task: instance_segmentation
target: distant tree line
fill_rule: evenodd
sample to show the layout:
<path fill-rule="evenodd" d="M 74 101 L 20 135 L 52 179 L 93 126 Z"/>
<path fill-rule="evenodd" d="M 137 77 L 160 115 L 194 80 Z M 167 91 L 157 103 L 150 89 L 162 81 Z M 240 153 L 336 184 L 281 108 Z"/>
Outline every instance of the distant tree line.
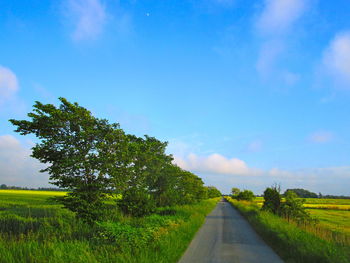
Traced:
<path fill-rule="evenodd" d="M 288 193 L 286 192 L 290 192 L 290 191 L 295 193 L 298 197 L 303 198 L 318 198 L 319 196 L 319 195 L 310 191 L 303 189 L 298 188 L 296 189 L 287 189 L 284 194 L 285 195 Z"/>
<path fill-rule="evenodd" d="M 37 187 L 39 188 L 28 187 L 10 186 L 9 186 L 5 184 L 1 184 L 0 187 L 0 189 L 5 190 L 28 190 L 45 191 L 67 191 L 67 189 L 63 189 L 51 187 Z"/>
<path fill-rule="evenodd" d="M 105 119 L 95 118 L 90 111 L 76 103 L 71 103 L 64 98 L 60 98 L 61 104 L 57 107 L 51 104 L 35 103 L 33 111 L 27 114 L 30 120 L 17 120 L 11 119 L 10 122 L 17 127 L 15 131 L 22 135 L 33 134 L 41 141 L 32 148 L 32 156 L 48 166 L 40 172 L 47 172 L 50 176 L 50 182 L 58 187 L 72 190 L 59 200 L 67 208 L 76 213 L 77 216 L 90 223 L 98 220 L 110 211 L 110 199 L 123 213 L 135 216 L 142 216 L 153 212 L 158 207 L 169 206 L 179 204 L 189 204 L 197 202 L 208 197 L 221 196 L 220 192 L 215 187 L 205 187 L 201 178 L 190 172 L 182 169 L 173 163 L 173 156 L 165 153 L 167 143 L 150 136 L 138 137 L 124 132 L 118 123 L 110 123 Z"/>
<path fill-rule="evenodd" d="M 317 198 L 334 199 L 350 199 L 350 196 L 336 195 L 322 195 L 322 193 L 317 194 L 313 192 L 304 189 L 298 188 L 294 189 L 287 189 L 284 193 L 283 195 L 286 196 L 287 193 L 291 191 L 295 193 L 298 197 L 303 198 Z"/>

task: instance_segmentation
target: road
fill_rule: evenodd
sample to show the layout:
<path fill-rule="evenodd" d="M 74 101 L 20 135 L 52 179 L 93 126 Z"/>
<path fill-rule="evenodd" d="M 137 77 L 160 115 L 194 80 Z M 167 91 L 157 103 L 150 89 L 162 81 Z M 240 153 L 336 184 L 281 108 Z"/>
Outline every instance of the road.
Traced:
<path fill-rule="evenodd" d="M 224 263 L 228 262 L 233 263 L 284 263 L 279 257 L 257 234 L 243 217 L 227 202 L 221 201 L 211 213 L 207 217 L 205 222 L 192 241 L 181 259 L 178 263 Z"/>

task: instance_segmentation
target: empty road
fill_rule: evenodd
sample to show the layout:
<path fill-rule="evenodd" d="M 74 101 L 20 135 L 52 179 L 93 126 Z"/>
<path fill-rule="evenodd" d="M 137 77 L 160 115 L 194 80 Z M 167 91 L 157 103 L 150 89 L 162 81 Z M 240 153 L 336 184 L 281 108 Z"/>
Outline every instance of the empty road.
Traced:
<path fill-rule="evenodd" d="M 274 263 L 284 263 L 279 257 L 256 233 L 245 219 L 227 202 L 221 201 L 212 212 L 208 215 L 204 224 L 198 232 L 183 256 L 178 263 L 192 263 L 196 262 L 201 263 Z"/>

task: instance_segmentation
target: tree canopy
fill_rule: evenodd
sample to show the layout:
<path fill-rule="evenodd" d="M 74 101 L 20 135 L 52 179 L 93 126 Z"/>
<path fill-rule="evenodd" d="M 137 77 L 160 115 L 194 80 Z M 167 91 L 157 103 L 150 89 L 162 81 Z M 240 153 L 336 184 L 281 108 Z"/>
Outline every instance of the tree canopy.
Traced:
<path fill-rule="evenodd" d="M 291 191 L 295 193 L 298 197 L 303 198 L 317 198 L 319 197 L 318 194 L 312 192 L 304 189 L 299 188 L 295 189 L 287 189 L 284 193 L 285 197 L 287 193 Z"/>
<path fill-rule="evenodd" d="M 117 195 L 121 196 L 121 200 L 115 198 L 118 207 L 125 213 L 140 216 L 152 212 L 154 207 L 197 202 L 210 195 L 218 195 L 215 189 L 203 187 L 203 182 L 199 177 L 174 165 L 172 156 L 165 153 L 167 143 L 150 136 L 138 137 L 124 132 L 118 123 L 110 123 L 105 119 L 95 118 L 90 111 L 76 103 L 72 103 L 64 98 L 59 98 L 61 104 L 57 107 L 51 104 L 34 103 L 32 112 L 28 113 L 29 120 L 10 120 L 18 132 L 23 135 L 33 134 L 40 140 L 32 149 L 32 156 L 48 166 L 40 172 L 47 172 L 50 176 L 50 182 L 58 187 L 70 189 L 69 194 L 61 199 L 62 203 L 80 217 L 89 222 L 95 222 L 106 210 L 106 200 Z"/>

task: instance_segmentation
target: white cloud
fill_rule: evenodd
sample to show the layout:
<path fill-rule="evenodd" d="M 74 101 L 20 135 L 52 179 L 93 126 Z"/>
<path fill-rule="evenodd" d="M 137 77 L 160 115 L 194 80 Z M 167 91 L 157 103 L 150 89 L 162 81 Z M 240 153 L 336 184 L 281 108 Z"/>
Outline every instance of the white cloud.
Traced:
<path fill-rule="evenodd" d="M 257 170 L 251 169 L 247 166 L 245 162 L 239 159 L 235 158 L 230 159 L 223 156 L 219 154 L 215 153 L 208 156 L 198 156 L 192 153 L 184 157 L 174 156 L 174 162 L 182 168 L 188 170 L 195 172 L 208 173 L 220 174 L 233 175 L 252 175 L 260 172 Z"/>
<path fill-rule="evenodd" d="M 18 88 L 18 81 L 16 75 L 9 69 L 5 67 L 1 66 L 0 67 L 0 103 L 5 100 L 6 100 L 10 98 L 17 92 Z"/>
<path fill-rule="evenodd" d="M 347 185 L 350 185 L 350 166 L 315 168 L 306 168 L 295 170 L 289 170 L 276 167 L 269 169 L 260 169 L 248 166 L 245 161 L 235 158 L 228 158 L 219 154 L 204 155 L 200 156 L 192 153 L 184 157 L 174 155 L 174 162 L 183 169 L 188 170 L 197 174 L 201 177 L 207 185 L 213 185 L 217 187 L 224 193 L 229 193 L 231 188 L 235 186 L 244 189 L 250 189 L 257 193 L 262 193 L 266 187 L 268 187 L 275 183 L 281 184 L 283 191 L 288 188 L 304 188 L 316 192 L 320 192 L 327 194 L 350 195 Z"/>
<path fill-rule="evenodd" d="M 108 17 L 105 6 L 101 0 L 67 0 L 66 5 L 64 10 L 65 14 L 73 25 L 74 29 L 72 34 L 72 38 L 77 41 L 84 40 L 94 39 L 101 34 L 105 25 L 107 21 Z"/>
<path fill-rule="evenodd" d="M 265 0 L 265 4 L 264 9 L 257 21 L 257 27 L 260 31 L 264 33 L 275 34 L 283 33 L 289 29 L 297 20 L 303 14 L 306 9 L 306 0 Z"/>
<path fill-rule="evenodd" d="M 348 89 L 350 86 L 350 32 L 344 32 L 335 36 L 335 37 L 332 41 L 329 46 L 324 53 L 323 59 L 323 63 L 325 68 L 328 72 L 334 76 L 337 82 L 342 82 L 347 85 Z"/>
<path fill-rule="evenodd" d="M 316 143 L 325 143 L 331 141 L 333 138 L 333 134 L 331 132 L 323 131 L 318 131 L 311 134 L 309 138 L 311 142 Z"/>
<path fill-rule="evenodd" d="M 48 175 L 40 173 L 39 170 L 45 166 L 38 161 L 30 157 L 31 151 L 28 145 L 21 144 L 16 138 L 11 135 L 2 135 L 0 138 L 0 183 L 3 184 L 19 186 L 37 187 L 42 186 L 48 186 Z"/>

